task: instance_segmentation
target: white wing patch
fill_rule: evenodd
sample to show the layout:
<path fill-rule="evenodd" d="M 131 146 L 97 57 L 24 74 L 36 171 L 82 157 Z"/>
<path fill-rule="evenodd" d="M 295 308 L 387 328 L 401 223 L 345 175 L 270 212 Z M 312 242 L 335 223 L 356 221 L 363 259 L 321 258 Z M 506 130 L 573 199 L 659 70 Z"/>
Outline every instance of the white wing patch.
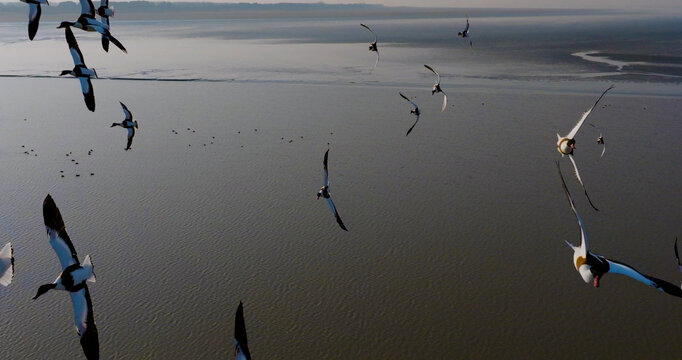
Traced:
<path fill-rule="evenodd" d="M 29 3 L 29 12 L 28 16 L 29 22 L 33 22 L 38 14 L 38 12 L 39 4 Z"/>
<path fill-rule="evenodd" d="M 74 62 L 74 65 L 84 65 L 83 60 L 80 55 L 78 51 L 74 48 L 71 48 L 70 46 L 70 52 Z"/>
<path fill-rule="evenodd" d="M 658 288 L 657 284 L 640 273 L 633 268 L 623 264 L 606 259 L 609 264 L 609 273 L 612 273 L 624 275 L 641 282 L 647 285 Z"/>
<path fill-rule="evenodd" d="M 57 232 L 53 229 L 48 228 L 49 236 L 49 240 L 50 244 L 56 253 L 62 267 L 62 272 L 69 266 L 77 263 L 77 260 L 72 257 L 70 248 L 66 242 L 60 237 L 59 237 Z"/>
<path fill-rule="evenodd" d="M 87 323 L 88 308 L 87 301 L 85 295 L 85 288 L 75 292 L 70 292 L 70 294 L 74 311 L 74 323 L 79 336 L 80 337 L 84 334 L 87 328 Z"/>
<path fill-rule="evenodd" d="M 7 286 L 11 283 L 14 275 L 13 256 L 13 251 L 11 243 L 7 243 L 0 252 L 0 285 Z"/>

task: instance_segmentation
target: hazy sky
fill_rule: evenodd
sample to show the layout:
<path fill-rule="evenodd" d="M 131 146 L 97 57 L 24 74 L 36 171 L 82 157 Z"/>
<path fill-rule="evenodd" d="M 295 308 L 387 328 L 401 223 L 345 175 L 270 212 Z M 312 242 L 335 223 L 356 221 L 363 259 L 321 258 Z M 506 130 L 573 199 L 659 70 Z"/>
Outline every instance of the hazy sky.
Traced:
<path fill-rule="evenodd" d="M 591 8 L 614 9 L 657 9 L 664 8 L 682 10 L 682 1 L 678 0 L 576 0 L 569 1 L 561 0 L 378 0 L 364 1 L 342 0 L 324 0 L 323 3 L 356 3 L 383 4 L 389 6 L 431 6 L 454 7 L 492 7 L 515 8 Z M 265 0 L 255 1 L 243 0 L 243 2 L 273 3 L 286 2 L 312 3 L 321 2 L 317 0 Z M 240 2 L 238 1 L 224 1 L 216 0 L 216 2 Z M 206 1 L 204 0 L 194 0 L 197 1 Z"/>
<path fill-rule="evenodd" d="M 570 1 L 560 0 L 371 0 L 367 1 L 349 0 L 326 0 L 322 1 L 316 0 L 240 0 L 236 1 L 224 0 L 169 0 L 173 2 L 210 2 L 233 3 L 243 2 L 272 3 L 288 2 L 295 3 L 313 3 L 322 2 L 332 4 L 356 3 L 379 4 L 390 6 L 438 7 L 477 8 L 487 8 L 491 7 L 502 8 L 571 8 L 602 9 L 640 9 L 656 11 L 667 11 L 682 12 L 682 0 L 676 0 L 574 0 Z M 53 0 L 49 2 L 59 3 L 66 0 Z M 0 0 L 0 2 L 14 2 L 17 0 Z"/>

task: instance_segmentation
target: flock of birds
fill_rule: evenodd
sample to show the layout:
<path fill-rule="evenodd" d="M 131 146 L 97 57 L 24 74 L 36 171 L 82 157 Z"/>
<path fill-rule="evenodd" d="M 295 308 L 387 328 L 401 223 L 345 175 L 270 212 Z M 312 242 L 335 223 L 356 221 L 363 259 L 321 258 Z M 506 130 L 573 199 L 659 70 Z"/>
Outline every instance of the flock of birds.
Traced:
<path fill-rule="evenodd" d="M 59 210 L 49 193 L 43 203 L 43 216 L 49 241 L 61 264 L 61 274 L 51 283 L 41 285 L 33 299 L 37 299 L 50 290 L 66 290 L 71 297 L 74 313 L 74 321 L 83 351 L 88 360 L 99 359 L 99 341 L 88 284 L 96 281 L 93 262 L 89 254 L 81 263 L 72 243 Z M 97 78 L 97 71 L 87 67 L 71 27 L 75 27 L 85 31 L 95 31 L 101 34 L 103 50 L 108 51 L 110 41 L 126 53 L 125 47 L 110 34 L 108 18 L 114 15 L 113 7 L 109 8 L 107 0 L 101 0 L 101 5 L 96 11 L 91 0 L 80 0 L 82 12 L 75 22 L 62 22 L 58 28 L 64 28 L 66 40 L 74 62 L 74 69 L 62 71 L 61 75 L 71 75 L 79 79 L 87 109 L 95 112 L 95 101 L 91 78 Z M 592 253 L 588 248 L 586 231 L 567 187 L 558 160 L 557 167 L 563 190 L 573 213 L 577 219 L 581 234 L 580 247 L 565 241 L 573 249 L 574 266 L 586 283 L 591 283 L 597 288 L 602 276 L 608 272 L 624 275 L 671 295 L 682 298 L 682 288 L 665 281 L 641 273 L 629 265 Z M 557 151 L 571 161 L 575 175 L 590 205 L 598 212 L 588 194 L 574 158 L 575 136 L 600 101 L 613 86 L 609 86 L 598 98 L 566 136 L 557 135 Z M 236 310 L 234 338 L 236 360 L 251 360 L 247 339 L 242 302 Z M 323 185 L 317 193 L 317 198 L 322 197 L 326 200 L 337 223 L 342 230 L 348 231 L 331 197 L 328 166 L 329 148 L 323 157 Z M 12 244 L 8 243 L 0 251 L 0 285 L 9 286 L 14 276 L 14 255 Z M 37 32 L 41 11 L 41 4 L 48 4 L 47 0 L 20 0 L 29 4 L 29 20 L 28 29 L 29 39 L 33 39 Z M 138 123 L 126 105 L 120 102 L 125 118 L 121 123 L 113 123 L 110 127 L 123 127 L 128 131 L 125 150 L 130 150 Z M 443 93 L 441 112 L 446 111 L 447 97 L 441 86 L 441 76 L 432 66 L 423 65 L 437 77 L 431 93 Z M 421 111 L 418 105 L 400 91 L 399 96 L 411 104 L 410 114 L 415 116 L 415 121 L 407 131 L 406 136 L 411 133 L 420 119 Z M 375 68 L 380 60 L 376 34 L 368 25 L 360 24 L 375 36 L 368 49 L 376 54 Z M 472 46 L 469 30 L 469 20 L 467 16 L 466 28 L 457 35 L 470 41 L 468 45 Z M 604 145 L 601 155 L 606 151 L 602 130 L 594 124 L 589 124 L 599 131 L 598 144 Z M 677 249 L 677 239 L 675 239 L 675 254 L 681 272 L 682 268 Z M 101 21 L 96 20 L 95 14 L 100 16 Z"/>
<path fill-rule="evenodd" d="M 62 21 L 57 28 L 64 28 L 65 36 L 74 65 L 73 69 L 61 71 L 60 76 L 71 75 L 79 80 L 85 104 L 89 111 L 94 112 L 96 107 L 94 91 L 91 80 L 99 76 L 94 68 L 88 68 L 85 63 L 84 57 L 80 49 L 71 27 L 75 27 L 88 32 L 97 32 L 101 34 L 102 48 L 108 53 L 110 41 L 125 53 L 128 53 L 123 44 L 110 33 L 110 22 L 109 18 L 114 16 L 114 8 L 109 6 L 109 0 L 101 0 L 100 6 L 96 9 L 91 0 L 80 0 L 81 13 L 75 22 Z M 29 39 L 33 40 L 38 30 L 41 12 L 41 4 L 48 4 L 48 0 L 20 0 L 29 4 L 29 18 L 28 31 Z M 132 114 L 122 102 L 121 104 L 126 119 L 122 123 L 111 125 L 120 126 L 128 130 L 128 138 L 125 150 L 129 150 L 135 133 L 134 129 L 138 127 L 137 121 L 133 121 Z M 95 19 L 97 14 L 101 20 Z"/>

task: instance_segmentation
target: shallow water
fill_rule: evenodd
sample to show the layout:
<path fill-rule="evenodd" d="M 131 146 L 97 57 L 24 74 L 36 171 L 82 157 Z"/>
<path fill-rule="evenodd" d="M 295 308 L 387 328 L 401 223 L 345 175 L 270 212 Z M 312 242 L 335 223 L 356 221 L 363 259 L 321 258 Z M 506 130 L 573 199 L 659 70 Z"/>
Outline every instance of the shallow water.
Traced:
<path fill-rule="evenodd" d="M 96 81 L 97 114 L 90 114 L 68 88 L 77 86 L 72 79 L 2 79 L 2 192 L 0 242 L 14 242 L 18 273 L 12 286 L 2 290 L 0 339 L 12 358 L 73 357 L 80 354 L 67 297 L 58 292 L 31 302 L 36 287 L 57 275 L 58 264 L 45 235 L 40 212 L 43 197 L 50 192 L 61 209 L 78 253 L 93 254 L 99 281 L 91 287 L 104 358 L 214 358 L 230 352 L 235 304 L 244 300 L 252 353 L 258 358 L 406 358 L 573 357 L 577 355 L 674 357 L 680 301 L 613 275 L 597 290 L 583 283 L 571 265 L 571 253 L 562 240 L 579 241 L 579 231 L 562 194 L 555 167 L 554 132 L 566 132 L 597 95 L 539 94 L 481 92 L 455 94 L 452 107 L 440 115 L 438 100 L 424 88 L 399 89 L 414 95 L 425 113 L 411 136 L 403 136 L 413 119 L 394 88 L 360 86 Z M 676 269 L 672 249 L 680 212 L 681 161 L 673 154 L 680 137 L 680 98 L 619 96 L 614 90 L 590 119 L 604 128 L 608 149 L 601 160 L 593 129 L 587 126 L 578 138 L 577 162 L 600 213 L 592 212 L 572 177 L 567 177 L 596 252 L 636 265 L 640 270 L 674 282 L 682 276 Z M 325 203 L 314 200 L 321 181 L 321 160 L 330 141 L 330 166 L 333 196 L 350 233 L 339 231 Z M 125 153 L 125 132 L 107 127 L 121 116 L 117 98 L 125 102 L 141 124 L 131 151 Z M 11 94 L 31 89 L 42 104 Z M 569 339 L 600 338 L 582 342 L 579 351 Z M 38 157 L 23 154 L 22 144 L 33 148 Z M 76 166 L 64 155 L 69 152 L 81 163 Z M 570 175 L 570 164 L 563 158 L 561 167 Z"/>
<path fill-rule="evenodd" d="M 555 151 L 556 132 L 566 133 L 609 82 L 535 82 L 487 79 L 443 79 L 443 87 L 450 97 L 447 112 L 440 113 L 440 95 L 430 96 L 431 75 L 417 71 L 398 86 L 376 68 L 376 84 L 354 84 L 346 71 L 324 84 L 307 84 L 308 78 L 283 71 L 284 80 L 264 76 L 261 81 L 181 82 L 94 80 L 97 113 L 86 111 L 76 79 L 0 78 L 0 243 L 14 242 L 17 274 L 11 287 L 0 289 L 0 346 L 9 359 L 80 358 L 82 353 L 73 326 L 71 305 L 65 293 L 51 293 L 31 302 L 38 286 L 55 278 L 60 267 L 44 232 L 40 207 L 47 192 L 55 198 L 80 257 L 92 253 L 98 280 L 91 288 L 103 359 L 230 358 L 235 313 L 238 302 L 243 301 L 251 351 L 255 359 L 434 358 L 675 358 L 679 352 L 681 301 L 623 277 L 607 276 L 598 290 L 583 282 L 574 269 L 565 240 L 579 243 L 579 229 L 564 198 L 554 162 L 559 160 L 596 253 L 628 263 L 645 273 L 676 283 L 680 280 L 671 245 L 680 234 L 682 162 L 676 154 L 682 133 L 680 86 L 672 84 L 618 83 L 587 121 L 603 127 L 608 151 L 600 160 L 595 130 L 587 125 L 577 136 L 576 162 L 599 212 L 592 211 L 571 174 L 570 164 Z M 339 230 L 326 204 L 314 199 L 322 181 L 322 158 L 328 142 L 332 195 L 349 232 Z M 133 41 L 128 55 L 92 56 L 99 73 L 144 70 Z M 119 100 L 129 107 L 140 124 L 131 152 L 125 152 L 125 130 L 108 127 L 122 118 Z M 415 97 L 424 115 L 409 137 L 403 135 L 414 120 L 398 91 Z M 175 73 L 185 66 L 169 58 L 157 67 Z M 265 43 L 245 45 L 275 53 L 287 46 Z M 30 51 L 40 52 L 52 42 L 31 43 Z M 282 55 L 296 58 L 293 48 Z M 200 58 L 183 59 L 189 66 Z"/>

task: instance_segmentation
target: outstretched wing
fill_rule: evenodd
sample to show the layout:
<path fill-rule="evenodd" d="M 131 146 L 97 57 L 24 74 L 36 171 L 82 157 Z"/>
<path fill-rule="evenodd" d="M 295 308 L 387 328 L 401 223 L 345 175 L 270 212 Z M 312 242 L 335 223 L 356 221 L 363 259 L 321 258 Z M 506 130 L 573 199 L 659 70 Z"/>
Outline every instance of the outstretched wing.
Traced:
<path fill-rule="evenodd" d="M 76 251 L 65 229 L 65 225 L 59 210 L 50 195 L 48 194 L 43 203 L 43 211 L 44 223 L 46 227 L 49 238 L 50 244 L 56 253 L 62 267 L 62 271 L 69 266 L 80 263 L 77 256 Z"/>
<path fill-rule="evenodd" d="M 399 95 L 410 103 L 414 108 L 415 109 L 419 108 L 418 107 L 418 105 L 412 101 L 407 97 L 400 92 L 399 91 Z"/>
<path fill-rule="evenodd" d="M 29 40 L 33 40 L 38 30 L 41 13 L 41 7 L 39 3 L 29 3 L 29 9 L 28 18 L 29 22 L 28 24 L 28 28 Z"/>
<path fill-rule="evenodd" d="M 81 14 L 90 17 L 94 18 L 95 14 L 95 8 L 91 0 L 80 0 L 81 10 Z"/>
<path fill-rule="evenodd" d="M 377 36 L 375 32 L 370 28 L 366 25 L 361 23 L 360 25 L 370 31 L 374 36 L 374 42 L 378 41 L 377 40 Z"/>
<path fill-rule="evenodd" d="M 108 52 L 109 48 L 109 39 L 104 35 L 101 36 L 101 41 L 103 49 L 107 52 Z M 100 16 L 101 20 L 102 23 L 108 27 L 110 26 L 110 23 L 109 16 Z M 102 0 L 102 2 L 108 1 L 106 0 Z"/>
<path fill-rule="evenodd" d="M 70 27 L 68 25 L 65 29 L 65 37 L 72 57 L 75 65 L 80 65 L 84 66 L 84 58 L 76 39 Z"/>
<path fill-rule="evenodd" d="M 122 108 L 125 118 L 125 120 L 130 121 L 132 121 L 133 117 L 131 112 L 129 110 L 126 105 L 121 102 L 119 102 Z"/>
<path fill-rule="evenodd" d="M 609 265 L 609 273 L 612 273 L 624 275 L 648 285 L 668 294 L 678 297 L 682 297 L 682 289 L 679 287 L 666 281 L 650 276 L 641 273 L 632 267 L 626 264 L 612 260 L 606 259 Z"/>
<path fill-rule="evenodd" d="M 439 73 L 434 70 L 433 68 L 428 65 L 425 64 L 424 66 L 432 72 L 437 76 L 437 84 L 441 83 L 440 82 L 440 77 Z"/>
<path fill-rule="evenodd" d="M 599 210 L 592 202 L 587 192 L 578 170 L 577 165 L 572 154 L 569 154 L 568 156 L 574 168 L 575 173 L 576 177 L 584 191 L 584 193 L 587 198 L 589 203 L 592 207 L 594 210 L 599 211 Z"/>
<path fill-rule="evenodd" d="M 14 275 L 14 263 L 13 248 L 11 243 L 7 243 L 0 251 L 0 285 L 7 286 L 12 282 Z"/>
<path fill-rule="evenodd" d="M 468 16 L 467 14 L 466 28 L 465 26 L 464 32 L 467 32 L 469 29 L 469 25 L 470 27 L 469 22 Z"/>
<path fill-rule="evenodd" d="M 127 51 L 123 44 L 110 34 L 109 30 L 106 30 L 105 28 L 105 30 L 102 34 L 106 39 L 110 41 L 115 45 L 121 50 L 125 53 L 127 53 Z"/>
<path fill-rule="evenodd" d="M 581 243 L 580 248 L 582 253 L 581 254 L 582 257 L 586 258 L 588 249 L 587 238 L 585 228 L 582 220 L 580 216 L 577 211 L 569 191 L 566 185 L 558 160 L 556 163 L 558 172 L 562 183 L 562 187 L 565 195 L 578 222 L 579 227 L 581 232 Z"/>
<path fill-rule="evenodd" d="M 416 119 L 414 123 L 408 130 L 406 134 L 407 137 L 416 125 L 419 120 L 419 114 L 418 116 L 417 114 Z"/>
<path fill-rule="evenodd" d="M 584 113 L 579 121 L 566 137 L 570 139 L 573 139 L 588 116 L 605 94 L 615 86 L 613 85 L 612 85 L 604 91 L 595 102 L 591 108 Z"/>
<path fill-rule="evenodd" d="M 235 317 L 235 327 L 234 336 L 235 346 L 236 360 L 251 360 L 251 357 L 248 345 L 247 335 L 245 327 L 245 323 L 243 313 L 243 306 L 241 301 L 240 301 Z"/>
<path fill-rule="evenodd" d="M 441 111 L 443 113 L 446 108 L 447 104 L 447 97 L 445 93 L 441 89 L 441 93 L 443 94 L 443 101 Z"/>
<path fill-rule="evenodd" d="M 134 135 L 135 135 L 135 131 L 134 128 L 130 127 L 131 128 L 126 128 L 128 132 L 127 137 L 127 141 L 126 150 L 129 150 L 131 147 Z"/>
<path fill-rule="evenodd" d="M 374 65 L 372 69 L 372 71 L 375 69 L 378 64 L 380 57 L 378 49 L 375 51 L 376 55 L 376 60 Z"/>
<path fill-rule="evenodd" d="M 323 163 L 323 182 L 325 186 L 329 186 L 328 164 L 328 156 L 329 148 L 325 153 Z"/>
<path fill-rule="evenodd" d="M 83 351 L 87 360 L 94 360 L 99 359 L 99 350 L 98 331 L 94 319 L 91 297 L 87 285 L 83 285 L 83 288 L 78 291 L 70 292 L 74 313 L 74 321 Z"/>
<path fill-rule="evenodd" d="M 91 81 L 89 77 L 79 77 L 80 82 L 82 91 L 86 105 L 89 110 L 93 112 L 95 111 L 95 101 L 94 92 Z"/>
<path fill-rule="evenodd" d="M 328 203 L 332 212 L 335 217 L 336 220 L 339 225 L 343 230 L 348 231 L 340 217 L 340 216 L 330 196 L 329 198 L 327 198 Z"/>

